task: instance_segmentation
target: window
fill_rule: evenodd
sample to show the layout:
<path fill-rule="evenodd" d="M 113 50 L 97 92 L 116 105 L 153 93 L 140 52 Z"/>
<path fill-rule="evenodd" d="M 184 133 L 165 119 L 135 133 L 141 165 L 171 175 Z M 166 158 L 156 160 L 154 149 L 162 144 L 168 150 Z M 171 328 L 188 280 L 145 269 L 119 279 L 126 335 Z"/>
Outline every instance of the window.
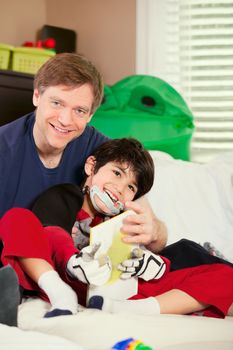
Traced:
<path fill-rule="evenodd" d="M 225 0 L 218 1 L 198 0 L 137 0 L 137 74 L 148 74 L 162 78 L 173 86 L 183 96 L 193 113 L 196 127 L 192 142 L 191 160 L 206 161 L 221 152 L 233 150 L 233 1 Z"/>

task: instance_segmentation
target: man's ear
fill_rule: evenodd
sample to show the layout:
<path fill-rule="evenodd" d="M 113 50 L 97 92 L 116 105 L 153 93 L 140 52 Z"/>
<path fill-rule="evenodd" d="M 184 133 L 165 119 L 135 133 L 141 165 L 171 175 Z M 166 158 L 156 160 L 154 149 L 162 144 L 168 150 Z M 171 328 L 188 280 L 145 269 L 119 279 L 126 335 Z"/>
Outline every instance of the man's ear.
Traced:
<path fill-rule="evenodd" d="M 84 169 L 87 176 L 89 176 L 93 174 L 94 173 L 94 169 L 95 167 L 96 161 L 94 156 L 89 156 L 86 161 L 85 164 Z"/>
<path fill-rule="evenodd" d="M 93 114 L 91 114 L 88 119 L 87 122 L 88 123 L 91 121 Z"/>
<path fill-rule="evenodd" d="M 33 105 L 36 107 L 38 107 L 39 102 L 40 94 L 38 90 L 39 89 L 35 89 L 33 93 Z"/>

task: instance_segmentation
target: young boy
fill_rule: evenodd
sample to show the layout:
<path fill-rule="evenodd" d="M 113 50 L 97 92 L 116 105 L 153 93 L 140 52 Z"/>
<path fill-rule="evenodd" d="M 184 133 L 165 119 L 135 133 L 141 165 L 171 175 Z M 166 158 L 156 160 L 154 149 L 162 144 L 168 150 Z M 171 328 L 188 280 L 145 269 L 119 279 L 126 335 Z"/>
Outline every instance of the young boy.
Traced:
<path fill-rule="evenodd" d="M 91 297 L 88 304 L 88 308 L 94 308 L 113 313 L 127 312 L 138 313 L 146 315 L 163 314 L 191 314 L 223 318 L 227 315 L 233 317 L 233 283 L 231 282 L 233 277 L 233 264 L 218 257 L 212 255 L 200 245 L 192 241 L 186 239 L 182 239 L 164 248 L 161 252 L 161 257 L 169 259 L 170 263 L 170 268 L 159 280 L 153 279 L 153 271 L 149 268 L 144 267 L 145 272 L 143 277 L 144 281 L 140 280 L 140 274 L 145 263 L 147 264 L 150 258 L 146 258 L 148 251 L 142 254 L 136 250 L 132 252 L 132 258 L 122 262 L 119 267 L 119 270 L 123 271 L 121 277 L 125 279 L 135 276 L 139 276 L 138 285 L 138 293 L 128 300 L 122 301 L 112 299 L 96 295 Z"/>
<path fill-rule="evenodd" d="M 109 279 L 111 272 L 111 264 L 107 256 L 101 263 L 94 256 L 98 247 L 89 246 L 89 228 L 104 220 L 106 216 L 116 215 L 124 209 L 126 201 L 135 199 L 148 192 L 153 183 L 154 173 L 153 162 L 147 151 L 135 140 L 122 139 L 109 141 L 101 146 L 85 163 L 85 171 L 87 176 L 81 193 L 78 187 L 70 184 L 58 185 L 45 192 L 38 200 L 33 209 L 37 217 L 30 211 L 23 209 L 12 209 L 1 220 L 0 235 L 4 244 L 2 259 L 4 264 L 10 263 L 16 270 L 21 285 L 24 289 L 38 292 L 40 296 L 49 299 L 52 307 L 45 317 L 77 313 L 78 309 L 77 294 L 80 303 L 85 305 L 87 284 L 102 285 Z M 148 314 L 169 313 L 186 314 L 203 311 L 206 316 L 225 317 L 233 301 L 233 269 L 231 264 L 201 251 L 199 246 L 186 240 L 164 249 L 163 256 L 156 255 L 143 248 L 134 252 L 134 256 L 120 265 L 123 279 L 138 276 L 138 293 L 129 300 L 117 301 L 94 296 L 90 299 L 88 307 L 98 308 L 112 312 L 128 312 Z M 75 220 L 78 224 L 78 233 L 75 239 L 81 250 L 74 247 L 73 240 L 66 232 L 70 233 Z M 170 259 L 172 269 L 169 273 Z"/>
<path fill-rule="evenodd" d="M 10 263 L 18 275 L 20 284 L 28 295 L 28 291 L 35 291 L 43 298 L 48 299 L 52 305 L 51 311 L 47 313 L 46 317 L 65 314 L 75 314 L 78 310 L 77 294 L 81 303 L 85 305 L 86 293 L 86 285 L 91 283 L 97 285 L 105 284 L 111 274 L 111 264 L 107 256 L 101 263 L 93 257 L 97 248 L 89 246 L 89 227 L 100 223 L 107 216 L 113 216 L 124 210 L 125 202 L 138 198 L 148 192 L 152 186 L 154 178 L 154 167 L 152 158 L 139 142 L 133 139 L 120 139 L 108 141 L 99 147 L 87 160 L 85 164 L 86 179 L 81 191 L 76 185 L 70 184 L 57 185 L 47 190 L 39 197 L 31 211 L 19 208 L 10 209 L 3 217 L 0 223 L 0 236 L 4 246 L 1 259 L 4 265 Z M 76 241 L 79 249 L 74 246 L 70 233 L 75 222 L 79 225 Z M 159 267 L 165 264 L 159 256 L 154 262 Z M 151 254 L 152 259 L 155 254 Z"/>

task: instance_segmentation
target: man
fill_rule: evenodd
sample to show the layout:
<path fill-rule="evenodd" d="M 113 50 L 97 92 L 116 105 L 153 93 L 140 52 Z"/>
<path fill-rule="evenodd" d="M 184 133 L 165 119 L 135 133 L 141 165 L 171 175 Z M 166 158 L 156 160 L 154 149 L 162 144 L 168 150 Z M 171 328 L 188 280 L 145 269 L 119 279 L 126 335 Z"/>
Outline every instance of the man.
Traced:
<path fill-rule="evenodd" d="M 96 109 L 101 102 L 103 91 L 103 82 L 99 73 L 92 63 L 82 56 L 74 53 L 63 53 L 53 57 L 42 66 L 35 77 L 34 84 L 33 103 L 36 108 L 35 112 L 29 114 L 0 128 L 0 217 L 11 207 L 30 208 L 37 197 L 50 186 L 62 183 L 72 183 L 80 185 L 83 178 L 83 167 L 86 159 L 98 145 L 99 145 L 108 139 L 92 127 L 87 125 Z M 146 200 L 142 203 L 136 202 L 126 202 L 127 207 L 134 210 L 137 215 L 127 217 L 122 228 L 129 235 L 123 239 L 127 242 L 132 242 L 144 244 L 153 251 L 158 251 L 166 244 L 166 227 L 154 215 Z"/>

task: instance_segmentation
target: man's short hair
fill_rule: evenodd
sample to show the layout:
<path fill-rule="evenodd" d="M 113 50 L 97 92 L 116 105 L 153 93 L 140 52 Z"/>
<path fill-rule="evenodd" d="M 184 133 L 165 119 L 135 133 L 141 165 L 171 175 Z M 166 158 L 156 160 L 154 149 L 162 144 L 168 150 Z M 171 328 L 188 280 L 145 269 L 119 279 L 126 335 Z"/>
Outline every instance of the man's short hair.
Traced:
<path fill-rule="evenodd" d="M 41 66 L 36 75 L 34 79 L 34 89 L 38 89 L 39 93 L 43 93 L 47 88 L 53 86 L 64 85 L 68 87 L 75 88 L 84 84 L 89 84 L 92 86 L 93 90 L 94 99 L 92 107 L 92 113 L 94 113 L 97 108 L 100 104 L 102 100 L 103 94 L 103 81 L 101 76 L 99 72 L 92 62 L 91 62 L 81 54 L 73 53 L 62 53 L 54 56 L 47 61 Z"/>
<path fill-rule="evenodd" d="M 101 167 L 110 162 L 126 163 L 131 169 L 134 172 L 137 184 L 138 189 L 134 199 L 136 199 L 147 193 L 151 188 L 153 184 L 154 180 L 154 163 L 152 158 L 150 154 L 143 146 L 139 141 L 133 138 L 123 138 L 119 139 L 115 139 L 109 140 L 98 147 L 92 154 L 95 158 L 96 162 L 94 170 L 95 174 Z"/>

